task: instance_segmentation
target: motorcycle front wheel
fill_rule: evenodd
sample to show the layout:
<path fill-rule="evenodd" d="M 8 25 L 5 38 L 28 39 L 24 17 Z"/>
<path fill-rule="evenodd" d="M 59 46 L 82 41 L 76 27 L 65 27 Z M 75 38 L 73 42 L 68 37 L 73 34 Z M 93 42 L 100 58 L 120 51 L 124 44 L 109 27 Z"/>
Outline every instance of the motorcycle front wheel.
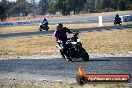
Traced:
<path fill-rule="evenodd" d="M 64 50 L 60 50 L 61 56 L 67 61 L 72 61 L 72 59 L 70 57 L 66 56 L 64 52 L 62 51 Z"/>
<path fill-rule="evenodd" d="M 81 50 L 81 55 L 83 60 L 85 61 L 89 61 L 89 56 L 85 49 L 83 47 Z"/>

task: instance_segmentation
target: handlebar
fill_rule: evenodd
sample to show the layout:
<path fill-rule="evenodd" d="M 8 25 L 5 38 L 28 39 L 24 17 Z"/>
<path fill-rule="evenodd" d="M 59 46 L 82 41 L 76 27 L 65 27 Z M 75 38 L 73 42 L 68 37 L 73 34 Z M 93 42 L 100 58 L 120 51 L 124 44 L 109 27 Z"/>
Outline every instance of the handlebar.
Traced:
<path fill-rule="evenodd" d="M 79 32 L 77 31 L 73 33 L 74 35 L 72 36 L 78 36 L 79 34 Z"/>

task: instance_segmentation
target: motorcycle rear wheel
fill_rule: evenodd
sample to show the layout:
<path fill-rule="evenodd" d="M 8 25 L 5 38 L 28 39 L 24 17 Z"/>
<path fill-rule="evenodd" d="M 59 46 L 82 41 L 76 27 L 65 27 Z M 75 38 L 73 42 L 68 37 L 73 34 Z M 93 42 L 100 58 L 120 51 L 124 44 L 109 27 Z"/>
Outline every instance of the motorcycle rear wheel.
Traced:
<path fill-rule="evenodd" d="M 39 27 L 39 31 L 42 31 L 41 27 L 40 29 Z"/>
<path fill-rule="evenodd" d="M 116 22 L 114 22 L 115 27 L 116 26 Z"/>
<path fill-rule="evenodd" d="M 46 31 L 50 30 L 49 29 L 49 27 L 47 27 Z"/>

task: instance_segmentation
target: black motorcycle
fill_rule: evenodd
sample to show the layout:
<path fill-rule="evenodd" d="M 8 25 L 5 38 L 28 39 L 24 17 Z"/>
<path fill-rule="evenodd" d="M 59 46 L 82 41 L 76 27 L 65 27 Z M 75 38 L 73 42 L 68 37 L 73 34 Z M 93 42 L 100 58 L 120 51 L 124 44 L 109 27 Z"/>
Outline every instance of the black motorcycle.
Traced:
<path fill-rule="evenodd" d="M 114 25 L 116 26 L 118 25 L 116 24 L 121 25 L 122 22 L 120 17 L 116 18 L 114 20 Z"/>
<path fill-rule="evenodd" d="M 39 26 L 40 24 L 39 31 L 43 31 L 44 30 L 48 31 L 49 27 L 48 28 L 48 23 L 40 23 Z"/>
<path fill-rule="evenodd" d="M 82 58 L 84 62 L 85 61 L 89 61 L 89 56 L 85 49 L 82 47 L 82 43 L 81 43 L 79 38 L 78 40 L 78 37 L 79 33 L 77 32 L 72 36 L 74 37 L 69 38 L 65 44 L 63 44 L 63 43 L 59 41 L 58 44 L 57 46 L 56 44 L 57 48 L 61 49 L 60 50 L 60 54 L 61 52 L 62 57 L 68 61 L 72 61 L 74 59 Z"/>

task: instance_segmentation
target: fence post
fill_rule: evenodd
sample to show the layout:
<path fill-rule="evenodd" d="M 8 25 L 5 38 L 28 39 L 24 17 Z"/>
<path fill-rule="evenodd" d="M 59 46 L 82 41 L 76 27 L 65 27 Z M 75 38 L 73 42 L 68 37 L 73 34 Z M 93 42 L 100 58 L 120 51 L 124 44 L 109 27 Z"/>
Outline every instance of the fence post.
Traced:
<path fill-rule="evenodd" d="M 102 17 L 103 16 L 99 16 L 99 26 L 103 26 Z"/>

